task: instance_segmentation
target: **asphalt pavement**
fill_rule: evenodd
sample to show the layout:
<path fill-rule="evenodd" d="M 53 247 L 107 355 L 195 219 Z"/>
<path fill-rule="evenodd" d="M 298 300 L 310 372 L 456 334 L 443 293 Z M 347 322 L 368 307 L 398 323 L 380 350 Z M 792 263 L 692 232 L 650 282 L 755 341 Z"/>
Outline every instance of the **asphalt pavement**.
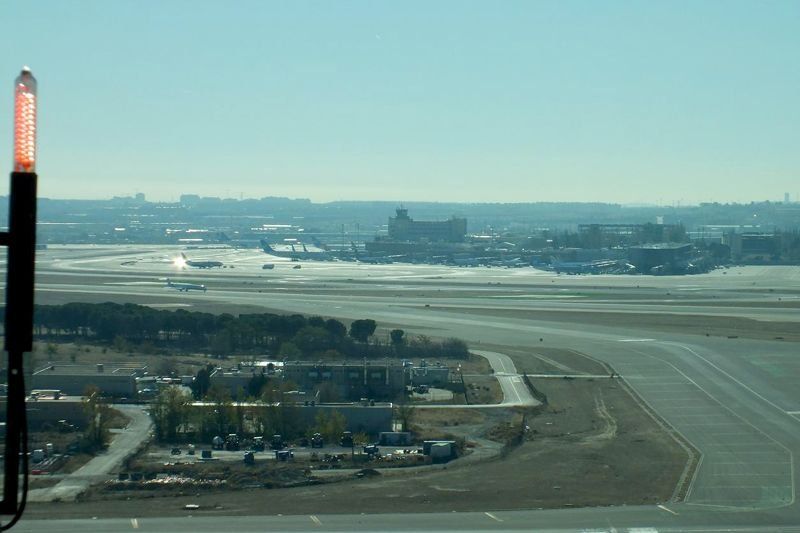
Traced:
<path fill-rule="evenodd" d="M 744 267 L 685 277 L 597 276 L 559 276 L 530 269 L 464 268 L 416 265 L 359 265 L 336 263 L 303 263 L 300 271 L 254 250 L 193 252 L 205 259 L 220 259 L 236 269 L 179 273 L 182 279 L 207 284 L 208 293 L 178 294 L 163 287 L 163 278 L 175 272 L 168 259 L 175 249 L 148 247 L 128 248 L 74 247 L 40 252 L 37 291 L 39 301 L 119 299 L 166 307 L 200 308 L 224 303 L 349 319 L 371 317 L 383 325 L 399 326 L 433 335 L 461 337 L 480 349 L 480 344 L 523 349 L 532 345 L 575 349 L 610 364 L 657 414 L 685 437 L 702 455 L 684 503 L 670 505 L 668 509 L 639 507 L 491 513 L 499 520 L 480 514 L 315 517 L 320 523 L 306 517 L 236 518 L 238 531 L 274 529 L 363 530 L 422 529 L 507 530 L 599 528 L 605 530 L 641 527 L 659 531 L 735 529 L 766 531 L 800 524 L 800 512 L 794 495 L 798 477 L 794 458 L 800 451 L 800 392 L 795 385 L 800 372 L 795 343 L 772 340 L 731 339 L 648 330 L 624 322 L 610 326 L 526 318 L 526 311 L 573 310 L 661 315 L 667 313 L 791 322 L 800 320 L 797 308 L 785 306 L 800 295 L 800 270 L 796 267 Z M 167 519 L 139 522 L 154 531 L 202 530 L 225 527 L 221 519 Z M 515 370 L 501 370 L 505 400 L 524 401 L 514 379 Z M 274 271 L 260 271 L 262 262 L 275 262 Z M 492 313 L 495 308 L 520 312 L 499 316 Z M 87 526 L 65 521 L 62 530 Z M 107 522 L 111 530 L 123 522 Z"/>
<path fill-rule="evenodd" d="M 112 440 L 104 452 L 94 457 L 81 467 L 73 472 L 64 476 L 58 483 L 51 487 L 30 490 L 28 498 L 30 502 L 68 501 L 73 500 L 91 485 L 109 479 L 110 475 L 118 469 L 124 460 L 136 452 L 140 445 L 149 438 L 152 427 L 151 417 L 139 405 L 126 405 L 121 404 L 113 406 L 130 418 L 129 424 L 123 429 L 114 432 Z"/>

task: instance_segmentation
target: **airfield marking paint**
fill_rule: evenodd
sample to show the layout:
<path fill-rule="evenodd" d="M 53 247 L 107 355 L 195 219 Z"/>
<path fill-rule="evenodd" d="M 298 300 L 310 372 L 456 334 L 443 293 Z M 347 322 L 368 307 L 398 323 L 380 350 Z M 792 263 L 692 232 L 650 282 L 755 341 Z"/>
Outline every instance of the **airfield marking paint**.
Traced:
<path fill-rule="evenodd" d="M 782 448 L 789 454 L 789 475 L 791 482 L 791 501 L 787 504 L 779 505 L 775 507 L 782 507 L 794 504 L 796 491 L 794 475 L 794 456 L 792 451 L 784 445 L 757 427 L 717 399 L 674 365 L 667 361 L 650 354 L 636 350 L 631 350 L 641 355 L 661 361 L 683 376 L 688 381 L 694 385 L 714 402 L 759 433 L 763 435 L 768 439 Z M 689 498 L 694 488 L 694 484 L 700 467 L 700 463 L 698 463 L 695 473 L 686 495 L 686 499 Z M 701 462 L 705 455 L 701 452 Z M 667 345 L 673 343 L 663 343 Z M 697 447 L 698 451 L 701 448 Z"/>
<path fill-rule="evenodd" d="M 741 386 L 760 399 L 782 412 L 787 413 L 785 410 L 770 400 L 766 398 L 733 376 L 692 349 L 682 344 L 662 341 L 663 344 L 676 346 L 688 351 L 703 361 Z"/>
<path fill-rule="evenodd" d="M 676 512 L 670 509 L 663 505 L 657 505 L 658 508 L 677 516 L 679 513 Z"/>
<path fill-rule="evenodd" d="M 493 514 L 489 512 L 485 512 L 484 514 L 488 517 L 498 522 L 502 522 L 504 521 Z"/>
<path fill-rule="evenodd" d="M 321 526 L 322 524 L 320 519 L 314 515 L 310 515 L 310 518 L 316 525 Z"/>

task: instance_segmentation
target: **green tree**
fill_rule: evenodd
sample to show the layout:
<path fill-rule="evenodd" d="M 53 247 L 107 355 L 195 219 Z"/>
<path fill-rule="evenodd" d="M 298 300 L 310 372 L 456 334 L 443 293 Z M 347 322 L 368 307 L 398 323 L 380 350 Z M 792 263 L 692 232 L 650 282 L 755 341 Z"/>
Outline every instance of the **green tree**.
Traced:
<path fill-rule="evenodd" d="M 300 359 L 303 354 L 301 350 L 294 344 L 292 342 L 286 341 L 281 344 L 279 355 L 285 359 Z"/>
<path fill-rule="evenodd" d="M 194 397 L 199 400 L 205 397 L 211 385 L 210 382 L 210 375 L 213 370 L 213 365 L 207 365 L 207 367 L 200 369 L 197 373 L 191 385 L 191 387 Z"/>
<path fill-rule="evenodd" d="M 397 348 L 401 346 L 406 342 L 404 337 L 405 333 L 403 329 L 394 329 L 390 331 L 390 337 L 392 345 Z"/>
<path fill-rule="evenodd" d="M 246 392 L 248 397 L 256 398 L 260 397 L 262 393 L 262 390 L 268 382 L 267 377 L 261 372 L 256 372 L 248 382 Z"/>
<path fill-rule="evenodd" d="M 374 334 L 377 325 L 375 321 L 371 319 L 360 319 L 352 322 L 350 327 L 349 334 L 352 338 L 360 342 L 366 343 L 370 337 Z"/>
<path fill-rule="evenodd" d="M 404 401 L 396 405 L 396 416 L 401 424 L 402 431 L 411 431 L 411 426 L 416 417 L 416 410 L 414 406 Z"/>
<path fill-rule="evenodd" d="M 83 408 L 86 414 L 88 423 L 84 433 L 85 439 L 89 448 L 93 450 L 99 449 L 104 447 L 108 431 L 108 425 L 112 413 L 111 409 L 106 400 L 102 397 L 100 389 L 97 386 L 91 385 L 86 388 L 84 393 Z"/>
<path fill-rule="evenodd" d="M 244 434 L 245 426 L 245 414 L 246 416 L 245 408 L 243 404 L 246 398 L 246 392 L 243 387 L 239 387 L 236 393 L 236 400 L 233 406 L 233 416 L 236 426 L 236 433 L 240 435 Z"/>
<path fill-rule="evenodd" d="M 347 329 L 345 325 L 341 322 L 335 319 L 328 319 L 325 323 L 325 327 L 331 335 L 335 338 L 340 339 L 344 337 L 347 333 Z"/>
<path fill-rule="evenodd" d="M 191 398 L 178 387 L 169 386 L 161 390 L 154 402 L 150 410 L 155 428 L 156 438 L 161 441 L 172 442 L 176 442 L 179 429 L 186 424 L 189 414 L 189 409 Z"/>
<path fill-rule="evenodd" d="M 214 403 L 214 413 L 215 429 L 217 433 L 222 436 L 228 433 L 232 404 L 230 392 L 227 388 L 217 385 L 212 385 L 207 394 L 207 401 Z"/>
<path fill-rule="evenodd" d="M 305 355 L 310 355 L 318 353 L 327 349 L 332 346 L 330 334 L 326 328 L 314 326 L 306 326 L 297 332 L 297 334 L 293 337 L 292 342 Z"/>
<path fill-rule="evenodd" d="M 326 412 L 328 410 L 320 410 L 316 417 L 315 430 L 320 433 L 327 442 L 337 442 L 341 435 L 346 429 L 346 418 L 337 410 Z"/>
<path fill-rule="evenodd" d="M 324 382 L 318 387 L 319 397 L 319 403 L 333 403 L 341 401 L 341 397 L 339 393 L 339 389 L 335 385 L 330 382 Z"/>

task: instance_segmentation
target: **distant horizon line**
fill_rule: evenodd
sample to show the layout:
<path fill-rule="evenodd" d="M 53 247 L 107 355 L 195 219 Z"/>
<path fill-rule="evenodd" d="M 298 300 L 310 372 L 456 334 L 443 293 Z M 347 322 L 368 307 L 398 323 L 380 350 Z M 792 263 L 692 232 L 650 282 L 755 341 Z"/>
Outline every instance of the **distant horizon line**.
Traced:
<path fill-rule="evenodd" d="M 681 201 L 669 203 L 594 201 L 589 200 L 557 201 L 552 200 L 530 201 L 481 201 L 445 200 L 349 199 L 343 199 L 323 201 L 315 201 L 306 197 L 271 196 L 253 197 L 238 197 L 204 196 L 191 193 L 185 193 L 180 196 L 195 196 L 197 201 L 242 202 L 256 202 L 268 200 L 280 200 L 294 202 L 303 202 L 318 205 L 340 203 L 390 203 L 395 204 L 399 207 L 404 204 L 418 204 L 501 205 L 530 205 L 587 204 L 625 207 L 626 208 L 682 208 L 699 207 L 705 205 L 735 205 L 768 204 L 790 205 L 797 204 L 797 200 L 752 200 L 743 202 L 739 201 L 703 201 L 695 203 L 685 203 Z M 151 204 L 183 204 L 180 198 L 175 200 L 149 200 L 145 193 L 136 193 L 128 196 L 117 195 L 103 198 L 71 198 L 40 196 L 38 200 L 58 201 L 105 202 L 126 200 Z M 142 194 L 141 199 L 136 196 Z"/>

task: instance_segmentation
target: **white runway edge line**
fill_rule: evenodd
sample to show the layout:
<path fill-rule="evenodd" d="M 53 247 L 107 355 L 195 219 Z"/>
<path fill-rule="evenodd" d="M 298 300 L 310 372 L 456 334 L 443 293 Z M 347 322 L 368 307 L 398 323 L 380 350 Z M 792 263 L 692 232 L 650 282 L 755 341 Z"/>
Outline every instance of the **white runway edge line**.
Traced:
<path fill-rule="evenodd" d="M 792 415 L 793 413 L 787 411 L 754 390 L 718 366 L 699 354 L 694 350 L 685 345 L 673 342 L 661 341 L 662 344 L 664 344 L 678 347 L 689 352 L 739 385 L 755 396 L 779 411 L 786 414 Z"/>
<path fill-rule="evenodd" d="M 751 423 L 715 397 L 670 362 L 650 354 L 636 350 L 631 350 L 644 356 L 660 361 L 669 366 L 683 377 L 714 402 L 757 432 L 761 434 L 787 452 L 789 456 L 789 470 L 791 482 L 791 501 L 786 504 L 777 505 L 771 508 L 779 508 L 794 505 L 796 498 L 796 491 L 794 475 L 794 456 L 792 451 L 780 442 Z M 741 508 L 719 505 L 688 502 L 693 490 L 701 464 L 705 455 L 700 448 L 684 435 L 685 439 L 701 452 L 700 462 L 695 469 L 695 473 L 686 494 L 685 499 L 689 505 L 703 506 L 725 508 Z M 680 431 L 677 427 L 676 430 Z"/>

